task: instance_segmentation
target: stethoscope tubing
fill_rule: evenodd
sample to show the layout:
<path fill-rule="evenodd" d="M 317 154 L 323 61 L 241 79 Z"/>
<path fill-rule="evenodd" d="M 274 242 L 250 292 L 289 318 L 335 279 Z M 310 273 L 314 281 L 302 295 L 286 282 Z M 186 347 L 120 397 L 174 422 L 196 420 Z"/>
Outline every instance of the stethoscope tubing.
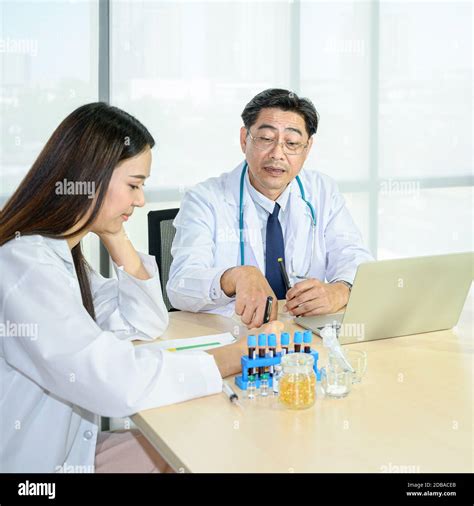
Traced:
<path fill-rule="evenodd" d="M 239 233 L 240 255 L 240 260 L 241 266 L 245 265 L 244 227 L 244 218 L 243 205 L 244 193 L 245 175 L 248 168 L 248 164 L 245 160 L 242 170 L 240 180 L 239 218 Z M 312 242 L 310 263 L 314 253 L 314 241 L 317 222 L 315 209 L 311 203 L 306 198 L 304 188 L 300 178 L 296 176 L 296 180 L 300 191 L 301 197 L 310 210 L 312 225 Z M 300 279 L 305 279 L 310 269 L 310 265 L 304 276 L 294 276 Z"/>

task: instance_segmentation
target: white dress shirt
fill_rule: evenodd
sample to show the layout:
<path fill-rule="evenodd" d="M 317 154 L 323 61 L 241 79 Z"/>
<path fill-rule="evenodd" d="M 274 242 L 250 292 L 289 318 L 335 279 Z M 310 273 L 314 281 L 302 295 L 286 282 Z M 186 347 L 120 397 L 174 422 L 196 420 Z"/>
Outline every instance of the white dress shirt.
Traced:
<path fill-rule="evenodd" d="M 11 240 L 0 248 L 0 382 L 1 386 L 0 399 L 0 472 L 93 472 L 99 415 L 109 417 L 126 417 L 143 410 L 220 392 L 222 388 L 222 379 L 213 357 L 202 351 L 172 353 L 160 350 L 152 343 L 135 346 L 130 341 L 136 339 L 151 340 L 162 334 L 168 323 L 168 315 L 163 301 L 155 258 L 140 253 L 143 264 L 151 277 L 147 280 L 136 279 L 114 264 L 117 279 L 107 279 L 91 271 L 90 278 L 96 317 L 95 322 L 84 308 L 71 254 L 66 240 L 54 239 L 33 235 Z"/>
<path fill-rule="evenodd" d="M 290 185 L 285 189 L 276 201 L 271 200 L 257 190 L 250 182 L 248 169 L 247 169 L 245 180 L 246 188 L 251 198 L 255 205 L 257 214 L 260 224 L 261 230 L 261 234 L 265 264 L 266 266 L 266 231 L 269 215 L 273 213 L 276 202 L 279 204 L 280 208 L 278 219 L 281 225 L 284 242 L 287 240 L 286 235 L 288 220 L 288 211 L 287 206 L 290 194 Z"/>

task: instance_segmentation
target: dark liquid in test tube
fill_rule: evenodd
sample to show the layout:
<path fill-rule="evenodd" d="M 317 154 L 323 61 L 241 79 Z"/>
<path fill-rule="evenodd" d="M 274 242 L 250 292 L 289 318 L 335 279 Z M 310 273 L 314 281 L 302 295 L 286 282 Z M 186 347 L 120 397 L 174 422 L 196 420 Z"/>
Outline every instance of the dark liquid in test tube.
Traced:
<path fill-rule="evenodd" d="M 301 346 L 303 339 L 302 332 L 300 332 L 298 331 L 294 333 L 294 352 L 297 353 L 301 352 Z"/>
<path fill-rule="evenodd" d="M 289 350 L 289 345 L 290 337 L 288 333 L 286 332 L 285 332 L 281 334 L 281 347 L 282 351 L 281 352 L 282 355 L 288 354 Z"/>
<path fill-rule="evenodd" d="M 274 357 L 276 356 L 276 346 L 277 342 L 276 335 L 274 334 L 269 334 L 268 337 L 268 346 L 269 356 L 273 358 Z M 269 369 L 269 373 L 271 377 L 274 375 L 274 366 L 270 364 Z"/>
<path fill-rule="evenodd" d="M 266 338 L 267 338 L 266 334 L 261 333 L 263 334 L 259 334 L 258 339 L 258 344 L 259 348 L 258 353 L 259 358 L 265 358 L 266 352 Z M 259 376 L 261 377 L 265 372 L 265 367 L 260 367 L 258 368 Z"/>
<path fill-rule="evenodd" d="M 255 335 L 250 335 L 247 337 L 248 347 L 248 355 L 249 359 L 255 359 L 256 357 L 256 346 L 257 342 L 256 337 Z M 250 367 L 248 371 L 249 376 L 250 375 L 255 375 L 256 371 L 254 367 Z"/>
<path fill-rule="evenodd" d="M 306 330 L 303 335 L 304 348 L 304 352 L 307 353 L 311 353 L 311 349 L 312 333 L 310 330 Z"/>

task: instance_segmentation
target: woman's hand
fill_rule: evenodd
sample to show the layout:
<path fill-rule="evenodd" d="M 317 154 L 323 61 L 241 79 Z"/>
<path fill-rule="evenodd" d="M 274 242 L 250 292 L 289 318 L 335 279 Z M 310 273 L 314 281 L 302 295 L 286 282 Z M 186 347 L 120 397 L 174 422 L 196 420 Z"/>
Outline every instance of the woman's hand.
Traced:
<path fill-rule="evenodd" d="M 129 274 L 138 279 L 145 280 L 150 279 L 150 276 L 143 265 L 141 260 L 138 254 L 127 235 L 123 225 L 117 233 L 103 232 L 96 232 L 107 250 L 113 261 L 119 266 L 123 266 L 123 269 Z"/>

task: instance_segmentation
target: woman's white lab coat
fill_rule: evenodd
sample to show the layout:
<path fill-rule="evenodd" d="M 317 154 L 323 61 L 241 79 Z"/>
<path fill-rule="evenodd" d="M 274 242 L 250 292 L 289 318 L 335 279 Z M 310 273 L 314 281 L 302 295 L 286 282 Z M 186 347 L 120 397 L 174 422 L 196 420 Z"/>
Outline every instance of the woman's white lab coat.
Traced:
<path fill-rule="evenodd" d="M 70 250 L 66 241 L 34 235 L 12 240 L 0 248 L 0 344 L 0 416 L 0 472 L 93 472 L 99 416 L 125 417 L 144 409 L 166 405 L 222 391 L 222 380 L 213 357 L 205 352 L 173 353 L 160 350 L 152 343 L 135 346 L 129 341 L 137 338 L 149 340 L 162 334 L 168 323 L 168 314 L 163 302 L 155 259 L 149 255 L 139 254 L 152 279 L 140 281 L 114 265 L 118 279 L 108 279 L 91 272 L 91 286 L 96 314 L 95 322 L 84 308 Z"/>
<path fill-rule="evenodd" d="M 234 299 L 229 298 L 220 290 L 220 275 L 230 267 L 240 265 L 239 227 L 240 180 L 243 164 L 232 171 L 207 180 L 186 193 L 174 223 L 176 233 L 171 252 L 173 257 L 167 288 L 169 299 L 174 307 L 182 310 L 211 312 L 230 316 L 234 310 Z M 353 282 L 357 267 L 360 263 L 373 260 L 372 256 L 364 245 L 362 237 L 349 212 L 334 180 L 325 174 L 303 169 L 299 175 L 304 187 L 306 198 L 315 208 L 317 220 L 313 258 L 307 276 L 328 282 L 339 280 Z M 297 182 L 293 180 L 290 185 L 289 216 L 285 234 L 285 255 L 287 271 L 302 275 L 307 272 L 311 255 L 312 222 L 309 208 L 302 199 Z M 244 184 L 243 206 L 244 210 L 245 264 L 257 266 L 265 273 L 264 254 L 260 222 L 255 204 Z"/>

